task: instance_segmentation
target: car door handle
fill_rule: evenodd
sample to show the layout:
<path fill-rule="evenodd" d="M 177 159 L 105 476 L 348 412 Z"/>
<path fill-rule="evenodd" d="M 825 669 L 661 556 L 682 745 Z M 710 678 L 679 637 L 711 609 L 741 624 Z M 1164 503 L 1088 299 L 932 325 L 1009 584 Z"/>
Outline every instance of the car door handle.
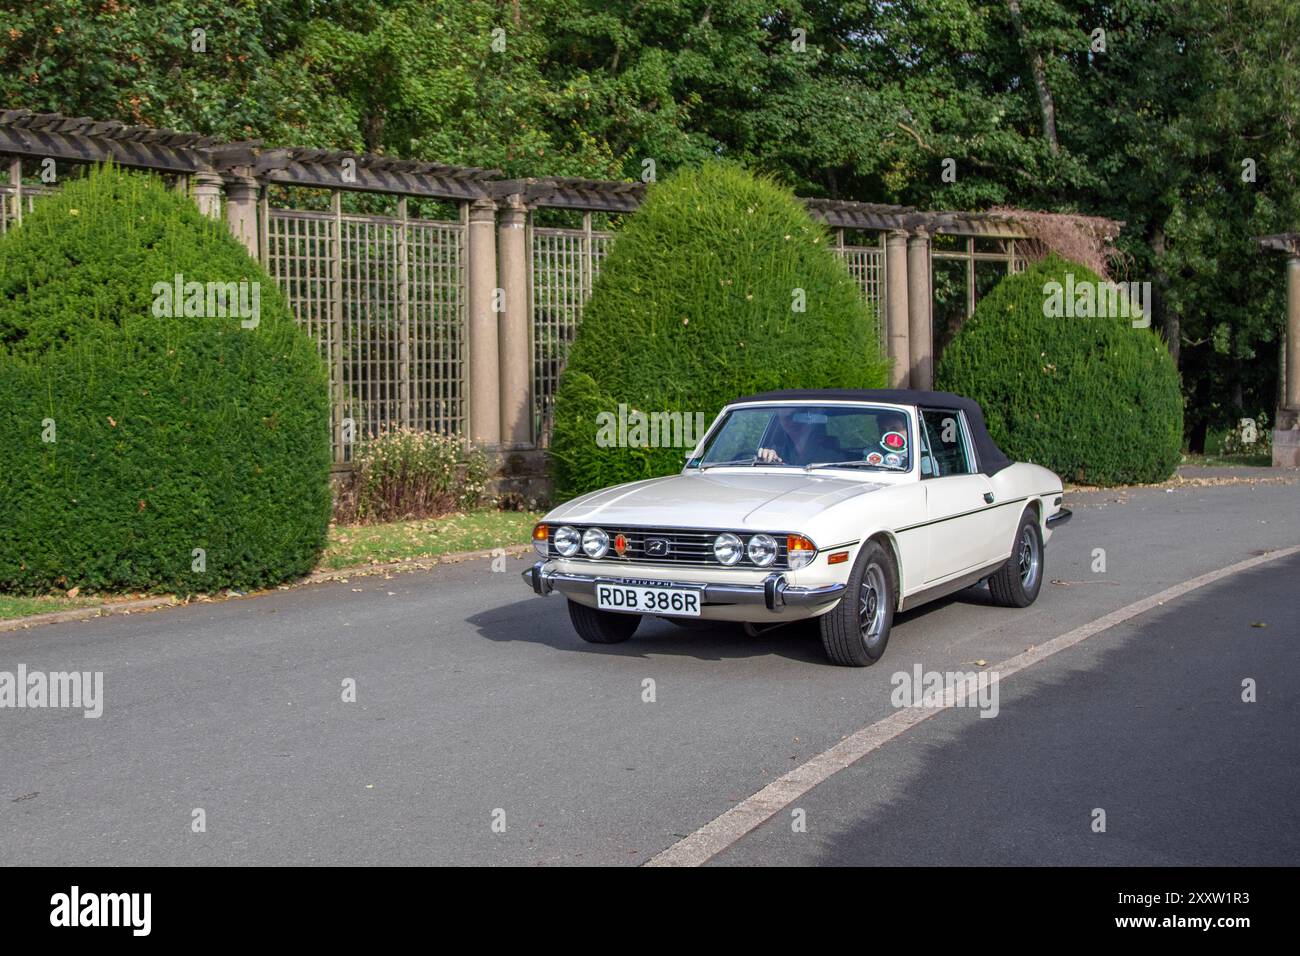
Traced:
<path fill-rule="evenodd" d="M 992 504 L 995 500 L 992 492 L 985 492 L 983 496 L 985 503 Z"/>

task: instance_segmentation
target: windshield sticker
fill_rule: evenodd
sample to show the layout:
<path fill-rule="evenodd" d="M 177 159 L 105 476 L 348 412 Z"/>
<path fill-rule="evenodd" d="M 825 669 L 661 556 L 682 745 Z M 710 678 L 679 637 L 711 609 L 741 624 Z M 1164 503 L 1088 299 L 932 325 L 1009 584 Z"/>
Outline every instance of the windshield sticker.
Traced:
<path fill-rule="evenodd" d="M 885 455 L 884 464 L 890 467 L 898 468 L 902 466 L 901 459 L 899 455 L 892 453 Z"/>
<path fill-rule="evenodd" d="M 892 431 L 884 434 L 881 438 L 880 442 L 881 446 L 892 451 L 903 451 L 906 447 L 907 441 L 905 436 L 902 432 Z"/>
<path fill-rule="evenodd" d="M 883 456 L 879 453 L 873 451 L 867 455 L 865 460 L 868 465 L 880 465 L 884 460 Z"/>

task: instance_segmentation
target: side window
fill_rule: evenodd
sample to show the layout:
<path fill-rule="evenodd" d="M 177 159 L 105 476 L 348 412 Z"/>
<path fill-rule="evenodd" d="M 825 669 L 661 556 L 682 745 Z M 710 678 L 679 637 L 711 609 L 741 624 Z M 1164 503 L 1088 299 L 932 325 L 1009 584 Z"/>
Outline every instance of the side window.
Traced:
<path fill-rule="evenodd" d="M 921 414 L 927 441 L 934 464 L 934 471 L 940 476 L 969 474 L 974 471 L 968 453 L 968 444 L 964 420 L 958 411 L 943 409 L 924 409 Z"/>
<path fill-rule="evenodd" d="M 919 427 L 920 465 L 920 474 L 922 478 L 937 477 L 939 476 L 934 458 L 931 452 L 927 435 L 927 429 L 923 418 Z"/>

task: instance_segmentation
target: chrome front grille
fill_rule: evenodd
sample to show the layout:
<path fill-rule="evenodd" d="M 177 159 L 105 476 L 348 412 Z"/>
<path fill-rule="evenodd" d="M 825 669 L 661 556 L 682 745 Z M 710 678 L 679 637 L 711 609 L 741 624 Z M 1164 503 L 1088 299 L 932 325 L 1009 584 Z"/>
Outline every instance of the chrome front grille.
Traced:
<path fill-rule="evenodd" d="M 580 533 L 593 526 L 599 527 L 609 535 L 610 546 L 606 555 L 599 560 L 606 562 L 622 562 L 639 565 L 644 564 L 746 569 L 752 570 L 758 567 L 745 554 L 736 565 L 723 566 L 713 555 L 713 543 L 720 534 L 729 532 L 737 535 L 745 545 L 755 533 L 726 528 L 709 530 L 697 529 L 627 527 L 584 524 L 572 524 Z M 788 570 L 786 532 L 765 532 L 777 540 L 777 556 L 773 563 L 762 567 L 765 570 Z M 647 542 L 652 552 L 656 542 L 667 542 L 667 555 L 648 554 Z M 615 546 L 616 537 L 622 533 L 627 545 L 622 556 L 618 555 Z M 548 551 L 551 556 L 559 556 L 552 541 L 548 539 Z M 581 551 L 573 559 L 589 560 Z M 553 537 L 557 524 L 549 528 L 549 536 Z"/>

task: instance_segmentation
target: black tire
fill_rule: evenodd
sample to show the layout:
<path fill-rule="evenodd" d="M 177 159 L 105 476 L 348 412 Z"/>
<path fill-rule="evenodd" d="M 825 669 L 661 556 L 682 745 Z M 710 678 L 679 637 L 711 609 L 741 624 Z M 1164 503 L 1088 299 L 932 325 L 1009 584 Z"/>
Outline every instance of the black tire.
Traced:
<path fill-rule="evenodd" d="M 569 600 L 568 608 L 572 624 L 580 637 L 589 642 L 601 644 L 612 644 L 624 642 L 633 636 L 641 620 L 641 616 L 636 614 L 627 614 L 600 610 Z"/>
<path fill-rule="evenodd" d="M 989 588 L 994 601 L 998 606 L 1021 608 L 1031 605 L 1036 599 L 1041 589 L 1045 565 L 1044 545 L 1035 510 L 1031 508 L 1025 511 L 1016 532 L 1011 555 L 1003 566 L 989 578 Z"/>
<path fill-rule="evenodd" d="M 891 553 L 874 539 L 863 544 L 849 579 L 845 596 L 836 607 L 818 619 L 823 646 L 828 657 L 835 665 L 865 667 L 875 663 L 883 655 L 888 643 L 898 592 L 898 574 Z"/>

